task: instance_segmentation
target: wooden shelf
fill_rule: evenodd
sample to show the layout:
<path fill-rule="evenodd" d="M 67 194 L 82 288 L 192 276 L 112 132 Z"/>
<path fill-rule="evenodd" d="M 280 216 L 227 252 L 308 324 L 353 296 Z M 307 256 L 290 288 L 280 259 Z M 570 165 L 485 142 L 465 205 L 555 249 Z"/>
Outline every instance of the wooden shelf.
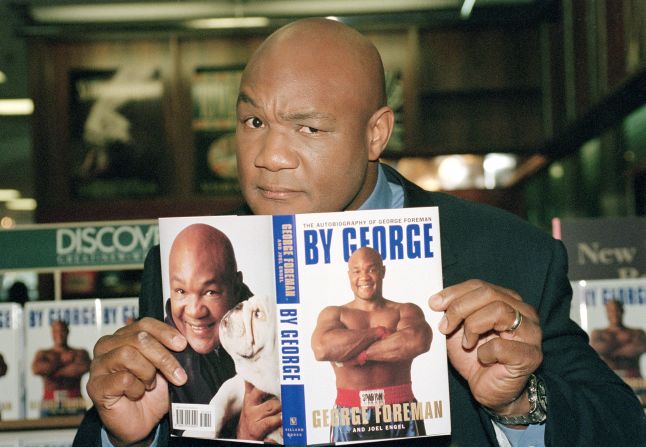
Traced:
<path fill-rule="evenodd" d="M 0 421 L 0 432 L 33 430 L 44 430 L 77 428 L 80 424 L 83 418 L 83 415 L 76 415 L 74 416 L 61 416 L 38 419 L 30 419 L 6 421 Z"/>

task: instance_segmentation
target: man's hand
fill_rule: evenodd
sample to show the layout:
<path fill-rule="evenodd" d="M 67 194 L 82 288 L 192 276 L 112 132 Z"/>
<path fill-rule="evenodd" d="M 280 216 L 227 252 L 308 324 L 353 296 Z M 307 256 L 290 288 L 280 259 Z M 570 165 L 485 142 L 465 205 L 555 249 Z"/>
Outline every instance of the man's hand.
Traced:
<path fill-rule="evenodd" d="M 112 335 L 102 337 L 94 347 L 94 359 L 91 364 L 87 390 L 113 443 L 117 446 L 126 445 L 145 440 L 169 410 L 168 380 L 177 385 L 183 385 L 187 379 L 186 373 L 168 349 L 179 352 L 186 347 L 187 341 L 177 330 L 162 322 L 147 317 L 137 322 L 123 327 Z"/>
<path fill-rule="evenodd" d="M 241 413 L 237 429 L 237 439 L 256 440 L 263 440 L 273 431 L 281 427 L 282 423 L 281 402 L 276 398 L 271 398 L 267 400 L 267 394 L 256 388 L 248 382 L 245 382 L 245 394 Z"/>
<path fill-rule="evenodd" d="M 540 366 L 543 356 L 541 347 L 542 333 L 537 313 L 531 305 L 526 304 L 516 292 L 478 280 L 471 280 L 446 288 L 429 299 L 429 305 L 433 310 L 446 312 L 439 326 L 440 331 L 447 335 L 447 348 L 449 360 L 453 366 L 468 382 L 472 394 L 479 403 L 502 415 L 516 415 L 529 413 L 529 403 L 524 391 L 529 376 Z M 516 309 L 522 314 L 522 322 L 513 333 L 509 331 L 516 319 Z"/>

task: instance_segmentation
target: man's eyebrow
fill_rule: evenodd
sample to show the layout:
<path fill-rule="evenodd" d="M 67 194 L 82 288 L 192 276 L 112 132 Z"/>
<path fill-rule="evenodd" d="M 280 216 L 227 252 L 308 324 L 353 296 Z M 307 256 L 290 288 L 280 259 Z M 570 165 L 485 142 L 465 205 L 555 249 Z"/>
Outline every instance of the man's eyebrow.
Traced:
<path fill-rule="evenodd" d="M 304 121 L 309 120 L 326 121 L 332 124 L 336 122 L 336 118 L 332 115 L 327 113 L 322 112 L 310 111 L 305 112 L 290 112 L 283 114 L 282 118 L 288 121 Z"/>
<path fill-rule="evenodd" d="M 281 118 L 287 121 L 298 121 L 311 120 L 326 121 L 333 125 L 336 121 L 334 115 L 323 112 L 311 111 L 305 111 L 303 112 L 288 112 L 281 115 Z M 244 103 L 248 104 L 254 107 L 259 107 L 255 101 L 250 96 L 243 92 L 239 92 L 237 100 L 237 105 Z"/>
<path fill-rule="evenodd" d="M 241 103 L 245 103 L 249 104 L 254 107 L 258 107 L 255 101 L 249 96 L 243 92 L 240 92 L 237 99 L 237 106 Z"/>

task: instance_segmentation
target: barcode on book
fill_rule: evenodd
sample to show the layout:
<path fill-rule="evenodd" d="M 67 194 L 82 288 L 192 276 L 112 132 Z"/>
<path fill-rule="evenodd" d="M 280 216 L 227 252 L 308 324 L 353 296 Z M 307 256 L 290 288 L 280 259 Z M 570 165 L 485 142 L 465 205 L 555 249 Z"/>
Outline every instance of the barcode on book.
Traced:
<path fill-rule="evenodd" d="M 193 404 L 182 404 L 172 403 L 173 429 L 182 430 L 186 430 L 190 429 L 197 430 L 214 430 L 214 411 L 209 405 Z"/>

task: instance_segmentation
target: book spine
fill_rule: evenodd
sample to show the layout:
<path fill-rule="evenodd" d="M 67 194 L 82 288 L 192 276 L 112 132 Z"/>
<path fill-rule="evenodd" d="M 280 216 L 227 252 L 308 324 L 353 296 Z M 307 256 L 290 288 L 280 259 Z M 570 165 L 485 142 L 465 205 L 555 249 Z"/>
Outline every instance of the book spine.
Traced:
<path fill-rule="evenodd" d="M 285 216 L 273 216 L 274 262 L 277 309 L 278 344 L 280 348 L 280 369 L 281 393 L 283 424 L 283 436 L 285 445 L 307 445 L 304 388 L 301 372 L 301 358 L 302 348 L 299 344 L 300 337 L 299 330 L 299 310 L 300 302 L 298 282 L 298 270 L 296 242 L 295 217 L 291 215 Z"/>

